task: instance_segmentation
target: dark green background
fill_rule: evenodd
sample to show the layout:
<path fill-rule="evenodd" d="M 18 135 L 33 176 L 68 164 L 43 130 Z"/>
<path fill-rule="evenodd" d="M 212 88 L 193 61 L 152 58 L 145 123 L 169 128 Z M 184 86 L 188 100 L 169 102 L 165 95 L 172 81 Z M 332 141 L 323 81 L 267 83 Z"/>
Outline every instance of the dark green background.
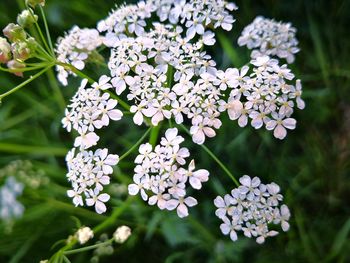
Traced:
<path fill-rule="evenodd" d="M 306 108 L 302 111 L 296 110 L 297 129 L 289 133 L 285 140 L 279 141 L 266 131 L 256 131 L 250 127 L 242 128 L 227 119 L 216 137 L 205 144 L 216 153 L 237 177 L 246 174 L 260 177 L 265 183 L 273 181 L 280 185 L 292 214 L 290 231 L 270 239 L 262 246 L 241 236 L 238 242 L 233 243 L 219 231 L 219 220 L 215 217 L 212 201 L 218 193 L 222 194 L 231 190 L 234 186 L 216 164 L 197 146 L 190 143 L 188 145 L 199 166 L 210 170 L 211 178 L 202 191 L 194 193 L 200 204 L 191 210 L 192 217 L 181 220 L 173 212 L 161 212 L 142 203 L 138 197 L 107 232 L 111 234 L 119 224 L 129 224 L 133 229 L 133 235 L 125 245 L 118 247 L 113 257 L 100 258 L 102 262 L 189 262 L 350 262 L 349 250 L 350 214 L 349 199 L 350 85 L 350 1 L 236 1 L 240 9 L 236 13 L 237 20 L 232 33 L 226 33 L 226 39 L 232 45 L 224 46 L 219 42 L 209 51 L 221 67 L 240 66 L 248 61 L 248 51 L 237 46 L 236 41 L 242 29 L 258 15 L 291 22 L 298 30 L 301 51 L 292 67 L 296 77 L 302 79 Z M 86 210 L 74 209 L 64 192 L 69 186 L 65 179 L 64 153 L 71 147 L 73 140 L 60 126 L 64 105 L 61 95 L 67 103 L 77 86 L 77 81 L 68 87 L 56 87 L 51 73 L 2 101 L 0 108 L 0 168 L 13 160 L 22 159 L 31 160 L 36 168 L 44 170 L 50 178 L 50 184 L 35 191 L 27 189 L 21 200 L 27 209 L 24 217 L 16 223 L 11 234 L 7 234 L 0 221 L 0 262 L 37 262 L 52 255 L 58 248 L 50 250 L 55 242 L 65 238 L 74 231 L 75 221 L 68 216 L 75 215 L 85 225 L 93 226 L 105 219 Z M 94 27 L 99 19 L 105 18 L 115 1 L 69 0 L 49 0 L 45 9 L 54 39 L 74 25 Z M 125 120 L 104 131 L 102 142 L 112 151 L 121 154 L 138 140 L 145 128 L 136 129 L 129 120 Z M 16 19 L 21 1 L 0 0 L 0 28 Z M 129 157 L 115 172 L 113 182 L 126 183 L 131 176 L 133 158 Z M 21 79 L 0 73 L 0 89 L 1 93 L 20 83 Z M 91 254 L 85 253 L 71 258 L 73 262 L 89 262 Z M 126 198 L 113 195 L 110 211 Z M 95 78 L 104 69 L 91 67 L 86 70 Z M 240 56 L 232 62 L 232 49 Z"/>

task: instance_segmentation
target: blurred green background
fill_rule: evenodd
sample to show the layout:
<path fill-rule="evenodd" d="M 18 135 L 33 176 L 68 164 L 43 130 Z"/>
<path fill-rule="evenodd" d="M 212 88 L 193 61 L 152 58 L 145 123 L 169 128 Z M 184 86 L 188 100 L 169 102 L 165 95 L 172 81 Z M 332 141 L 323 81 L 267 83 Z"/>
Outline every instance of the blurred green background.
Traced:
<path fill-rule="evenodd" d="M 69 186 L 65 176 L 64 156 L 74 140 L 61 127 L 60 121 L 64 113 L 64 108 L 78 84 L 77 80 L 68 87 L 59 87 L 54 80 L 54 72 L 50 72 L 39 80 L 3 100 L 0 110 L 0 170 L 0 174 L 28 178 L 39 175 L 42 180 L 40 187 L 27 186 L 21 199 L 26 209 L 24 217 L 9 225 L 0 221 L 0 262 L 35 262 L 50 257 L 62 244 L 52 248 L 56 241 L 65 239 L 76 230 L 76 220 L 70 216 L 78 217 L 82 224 L 92 227 L 102 223 L 113 213 L 102 231 L 96 235 L 96 241 L 102 232 L 111 235 L 117 226 L 125 224 L 133 228 L 133 235 L 127 243 L 116 248 L 113 255 L 100 258 L 100 262 L 314 262 L 350 262 L 350 204 L 349 178 L 350 150 L 350 1 L 278 1 L 274 0 L 258 1 L 236 1 L 239 8 L 235 15 L 237 20 L 231 33 L 222 34 L 219 42 L 209 51 L 221 67 L 240 66 L 248 61 L 248 50 L 237 46 L 236 41 L 242 29 L 258 15 L 290 22 L 297 28 L 301 51 L 292 67 L 295 75 L 303 81 L 303 97 L 307 105 L 304 111 L 296 111 L 297 129 L 289 133 L 284 141 L 275 140 L 271 133 L 266 131 L 256 131 L 249 127 L 242 129 L 227 119 L 216 137 L 205 143 L 230 169 L 237 178 L 244 174 L 260 177 L 265 183 L 273 181 L 280 185 L 292 214 L 290 231 L 270 239 L 262 246 L 242 236 L 236 244 L 221 234 L 219 227 L 220 221 L 214 215 L 213 199 L 218 195 L 229 191 L 235 186 L 199 146 L 188 143 L 190 150 L 196 158 L 198 167 L 207 168 L 211 173 L 211 178 L 201 192 L 194 192 L 200 204 L 191 210 L 191 217 L 184 219 L 178 219 L 175 212 L 161 212 L 156 208 L 147 206 L 138 196 L 125 204 L 126 195 L 125 187 L 132 177 L 133 155 L 115 169 L 110 190 L 112 197 L 108 214 L 98 215 L 91 210 L 73 207 L 65 192 Z M 116 1 L 107 0 L 48 0 L 45 8 L 54 40 L 75 24 L 81 27 L 94 27 L 99 19 L 104 18 Z M 136 128 L 130 121 L 125 119 L 104 131 L 102 143 L 115 153 L 122 154 L 140 138 L 146 128 Z M 0 28 L 15 20 L 23 3 L 19 0 L 0 0 Z M 1 93 L 20 83 L 21 79 L 0 72 L 0 89 Z M 89 262 L 93 254 L 86 252 L 71 258 L 73 262 Z M 15 160 L 29 160 L 31 165 L 17 164 L 16 168 L 4 167 Z M 93 77 L 103 72 L 104 68 L 88 68 Z M 0 183 L 5 179 L 0 176 Z"/>

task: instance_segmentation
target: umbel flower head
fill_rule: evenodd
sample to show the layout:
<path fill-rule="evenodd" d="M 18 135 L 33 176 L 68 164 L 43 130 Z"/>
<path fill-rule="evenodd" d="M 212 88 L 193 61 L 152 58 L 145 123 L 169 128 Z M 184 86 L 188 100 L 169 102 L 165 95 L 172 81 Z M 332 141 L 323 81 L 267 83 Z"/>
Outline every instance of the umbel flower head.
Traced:
<path fill-rule="evenodd" d="M 258 15 L 252 23 L 245 27 L 241 35 L 238 40 L 238 44 L 241 46 L 247 46 L 248 48 L 253 50 L 251 54 L 252 58 L 257 58 L 257 57 L 266 55 L 271 56 L 276 56 L 279 58 L 287 59 L 285 60 L 289 63 L 293 63 L 295 59 L 295 55 L 299 50 L 298 45 L 298 41 L 295 36 L 297 30 L 289 23 L 277 22 L 272 19 L 268 19 Z"/>
<path fill-rule="evenodd" d="M 245 175 L 238 180 L 241 184 L 238 188 L 232 189 L 231 194 L 227 194 L 223 197 L 219 196 L 213 201 L 217 209 L 215 213 L 223 222 L 219 227 L 224 235 L 229 235 L 232 241 L 236 241 L 238 238 L 237 232 L 243 232 L 244 235 L 249 238 L 255 238 L 257 243 L 261 244 L 264 243 L 266 238 L 275 236 L 279 233 L 275 230 L 270 230 L 269 226 L 273 224 L 280 224 L 284 232 L 289 231 L 289 225 L 288 221 L 290 217 L 290 212 L 288 208 L 285 204 L 280 204 L 284 198 L 280 192 L 280 188 L 276 183 L 262 184 L 259 178 L 257 177 L 252 178 L 247 175 Z"/>
<path fill-rule="evenodd" d="M 253 67 L 253 72 L 248 75 L 249 67 L 245 66 L 239 71 L 234 68 L 232 88 L 227 102 L 220 100 L 221 107 L 218 110 L 228 112 L 230 119 L 238 121 L 239 126 L 243 127 L 247 125 L 250 118 L 251 124 L 255 129 L 259 129 L 264 126 L 269 130 L 273 130 L 275 138 L 284 139 L 287 134 L 287 129 L 295 129 L 296 125 L 296 120 L 290 117 L 294 111 L 295 106 L 302 110 L 305 106 L 305 102 L 301 99 L 302 89 L 300 79 L 294 84 L 290 82 L 294 79 L 294 75 L 286 65 L 279 66 L 278 61 L 267 56 L 263 56 L 254 59 L 250 62 Z"/>
<path fill-rule="evenodd" d="M 194 197 L 187 196 L 188 188 L 188 184 L 194 189 L 202 189 L 202 183 L 208 181 L 209 177 L 209 172 L 203 169 L 195 170 L 195 164 L 193 159 L 189 164 L 187 168 L 182 168 L 186 163 L 186 159 L 190 154 L 187 148 L 181 148 L 180 145 L 185 139 L 178 134 L 177 128 L 173 128 L 167 130 L 159 145 L 154 148 L 149 143 L 143 144 L 139 147 L 139 154 L 135 160 L 136 167 L 134 168 L 135 173 L 133 179 L 134 183 L 128 186 L 129 194 L 134 195 L 140 193 L 141 197 L 151 205 L 157 205 L 160 209 L 175 210 L 180 218 L 188 216 L 188 208 L 197 205 L 197 201 Z"/>
<path fill-rule="evenodd" d="M 288 130 L 295 129 L 296 121 L 292 116 L 295 108 L 303 109 L 306 105 L 301 98 L 302 90 L 301 81 L 297 80 L 286 64 L 280 63 L 279 59 L 286 59 L 289 64 L 298 50 L 294 29 L 291 25 L 259 18 L 244 30 L 238 42 L 253 50 L 251 62 L 241 68 L 219 69 L 216 63 L 205 50 L 206 46 L 213 46 L 216 41 L 213 29 L 232 30 L 235 20 L 231 12 L 238 9 L 235 4 L 224 1 L 146 0 L 135 4 L 118 6 L 108 16 L 97 24 L 97 29 L 82 29 L 75 27 L 59 40 L 56 51 L 60 63 L 57 67 L 58 77 L 64 86 L 68 84 L 68 76 L 83 70 L 88 59 L 97 54 L 96 49 L 103 45 L 109 49 L 108 72 L 90 87 L 85 79 L 68 105 L 62 123 L 68 132 L 77 131 L 73 149 L 67 154 L 68 178 L 73 188 L 67 192 L 76 206 L 83 205 L 94 206 L 97 213 L 104 213 L 110 196 L 104 192 L 104 187 L 109 184 L 112 167 L 119 162 L 118 155 L 109 154 L 108 149 L 102 147 L 92 150 L 98 143 L 100 138 L 97 131 L 122 118 L 123 114 L 117 107 L 117 100 L 127 100 L 130 107 L 134 124 L 158 126 L 163 121 L 173 119 L 178 124 L 189 123 L 193 143 L 202 144 L 209 138 L 215 137 L 222 124 L 220 115 L 227 111 L 230 119 L 238 121 L 239 126 L 244 127 L 250 122 L 255 129 L 264 128 L 273 131 L 275 138 L 284 139 Z M 191 196 L 193 189 L 199 190 L 209 178 L 209 171 L 202 169 L 196 170 L 194 160 L 186 161 L 190 156 L 189 149 L 180 146 L 184 139 L 175 128 L 169 128 L 156 146 L 147 143 L 141 144 L 135 162 L 133 181 L 127 188 L 130 195 L 139 195 L 150 205 L 156 205 L 162 210 L 175 210 L 180 218 L 188 216 L 188 208 L 197 205 L 197 200 Z M 236 231 L 243 231 L 245 235 L 255 237 L 260 244 L 266 237 L 276 235 L 276 231 L 269 229 L 270 224 L 282 224 L 283 231 L 288 228 L 289 211 L 287 206 L 278 204 L 282 197 L 276 184 L 263 185 L 258 178 L 249 179 L 245 176 L 240 179 L 242 186 L 232 191 L 231 196 L 218 197 L 215 202 L 218 207 L 218 215 L 223 221 L 221 228 L 224 234 L 230 234 L 233 240 L 237 239 Z"/>

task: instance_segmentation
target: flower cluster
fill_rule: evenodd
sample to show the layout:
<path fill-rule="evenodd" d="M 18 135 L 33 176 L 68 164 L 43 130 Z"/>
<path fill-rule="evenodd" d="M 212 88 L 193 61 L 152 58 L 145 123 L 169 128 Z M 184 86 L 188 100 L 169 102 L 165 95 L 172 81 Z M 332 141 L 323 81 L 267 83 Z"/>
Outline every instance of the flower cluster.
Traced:
<path fill-rule="evenodd" d="M 108 41 L 116 38 L 121 35 L 128 34 L 134 34 L 141 37 L 145 32 L 145 28 L 147 24 L 146 19 L 151 17 L 152 13 L 156 13 L 161 23 L 167 22 L 174 25 L 184 24 L 185 31 L 187 41 L 198 35 L 202 38 L 211 38 L 215 42 L 212 32 L 206 29 L 210 27 L 216 28 L 220 27 L 225 30 L 230 31 L 235 20 L 229 12 L 238 9 L 234 3 L 229 3 L 225 1 L 211 1 L 187 1 L 177 0 L 173 1 L 169 0 L 148 0 L 142 1 L 135 5 L 124 5 L 120 6 L 109 15 L 106 19 L 99 22 L 97 27 L 100 32 L 107 32 L 105 44 L 108 46 L 113 46 L 113 41 Z"/>
<path fill-rule="evenodd" d="M 4 178 L 11 174 L 11 176 L 15 177 L 18 181 L 22 183 L 27 187 L 34 189 L 38 189 L 41 186 L 47 185 L 49 182 L 49 178 L 45 174 L 44 170 L 38 169 L 34 166 L 32 162 L 28 160 L 14 160 L 4 167 L 0 169 L 0 182 Z"/>
<path fill-rule="evenodd" d="M 104 91 L 111 87 L 109 83 L 110 78 L 106 76 L 101 76 L 98 82 L 94 83 L 89 89 L 87 86 L 87 79 L 83 80 L 78 90 L 71 100 L 71 104 L 67 106 L 65 116 L 62 120 L 63 127 L 69 132 L 73 129 L 79 132 L 79 136 L 75 140 L 74 146 L 82 149 L 86 149 L 97 144 L 99 136 L 93 131 L 109 125 L 110 120 L 119 121 L 123 115 L 121 111 L 116 108 L 118 101 L 110 98 L 110 94 Z"/>
<path fill-rule="evenodd" d="M 202 183 L 208 181 L 209 177 L 209 171 L 202 169 L 195 171 L 195 167 L 194 160 L 191 161 L 187 169 L 180 167 L 186 164 L 186 159 L 190 154 L 187 148 L 180 148 L 180 144 L 184 141 L 183 137 L 178 135 L 178 131 L 175 127 L 167 130 L 159 145 L 154 148 L 149 143 L 143 144 L 139 147 L 139 154 L 134 161 L 137 165 L 134 170 L 135 172 L 133 179 L 134 183 L 128 186 L 129 194 L 134 195 L 140 193 L 143 200 L 148 201 L 148 205 L 157 205 L 162 211 L 163 209 L 172 210 L 177 209 L 178 216 L 182 218 L 188 216 L 188 208 L 197 205 L 197 201 L 194 197 L 187 196 L 187 190 L 186 186 L 188 182 L 193 189 L 201 189 Z"/>
<path fill-rule="evenodd" d="M 23 27 L 19 24 L 9 23 L 3 30 L 4 35 L 7 39 L 0 37 L 0 64 L 5 63 L 10 70 L 16 75 L 22 77 L 23 75 L 23 71 L 22 69 L 26 67 L 25 61 L 35 56 L 38 48 L 38 44 L 34 38 L 27 35 Z M 33 14 L 30 14 L 30 17 L 33 17 Z"/>
<path fill-rule="evenodd" d="M 275 138 L 283 139 L 287 133 L 287 129 L 294 129 L 296 124 L 296 120 L 289 117 L 292 115 L 295 104 L 300 109 L 305 108 L 305 102 L 301 99 L 302 89 L 300 80 L 297 80 L 295 85 L 289 83 L 294 79 L 294 75 L 286 65 L 279 66 L 278 61 L 267 56 L 262 56 L 249 62 L 253 65 L 253 72 L 248 76 L 249 67 L 245 66 L 239 71 L 235 69 L 235 80 L 234 87 L 231 91 L 228 101 L 221 101 L 220 111 L 227 110 L 230 119 L 234 120 L 238 119 L 239 126 L 243 127 L 247 125 L 249 117 L 251 120 L 251 124 L 255 129 L 259 129 L 265 125 L 267 130 L 273 130 Z"/>
<path fill-rule="evenodd" d="M 145 116 L 151 118 L 152 125 L 157 125 L 160 121 L 173 117 L 178 124 L 182 123 L 185 115 L 192 123 L 191 132 L 194 142 L 200 144 L 204 143 L 206 137 L 214 137 L 216 134 L 214 129 L 218 129 L 221 125 L 218 99 L 223 96 L 222 91 L 227 88 L 226 79 L 218 79 L 214 61 L 204 52 L 200 52 L 201 44 L 194 45 L 188 42 L 178 34 L 183 30 L 179 27 L 173 30 L 161 24 L 155 24 L 155 28 L 143 36 L 134 38 L 120 38 L 115 44 L 109 63 L 112 78 L 111 82 L 118 95 L 127 90 L 127 99 L 133 101 L 130 111 L 134 114 L 134 121 L 137 125 L 141 125 Z M 149 59 L 155 63 L 148 63 Z"/>
<path fill-rule="evenodd" d="M 103 37 L 101 37 L 96 29 L 86 29 L 88 28 L 81 29 L 77 26 L 74 26 L 65 36 L 58 39 L 57 44 L 56 51 L 57 57 L 57 61 L 63 64 L 67 64 L 72 65 L 79 70 L 82 70 L 85 66 L 85 62 L 91 54 L 97 48 L 102 45 L 103 41 Z M 61 65 L 56 66 L 58 80 L 65 86 L 68 84 L 67 79 L 69 74 L 75 75 L 72 71 L 67 71 L 65 67 Z"/>
<path fill-rule="evenodd" d="M 21 217 L 24 211 L 24 207 L 18 200 L 17 202 L 17 197 L 21 196 L 24 188 L 24 185 L 16 180 L 13 176 L 11 176 L 6 179 L 5 183 L 0 189 L 0 219 L 7 221 L 12 219 Z"/>
<path fill-rule="evenodd" d="M 280 58 L 284 58 L 289 63 L 293 63 L 295 59 L 294 53 L 295 55 L 299 51 L 298 45 L 298 41 L 295 36 L 297 30 L 289 23 L 276 22 L 275 20 L 265 18 L 260 16 L 255 18 L 255 19 L 252 23 L 245 27 L 241 35 L 238 40 L 238 44 L 241 46 L 247 46 L 248 48 L 253 50 L 251 54 L 252 58 L 257 58 L 257 57 L 266 55 L 271 56 L 276 56 Z"/>
<path fill-rule="evenodd" d="M 246 175 L 240 178 L 241 185 L 231 191 L 231 194 L 227 194 L 223 197 L 219 196 L 213 201 L 217 209 L 215 213 L 223 222 L 220 226 L 222 233 L 226 235 L 230 235 L 231 240 L 234 241 L 238 240 L 237 232 L 240 231 L 248 238 L 256 238 L 256 243 L 263 244 L 266 238 L 277 235 L 279 233 L 274 230 L 269 230 L 269 225 L 273 224 L 277 225 L 280 224 L 283 231 L 288 231 L 289 227 L 288 221 L 290 217 L 290 211 L 286 205 L 279 203 L 283 200 L 283 196 L 280 193 L 280 188 L 276 183 L 262 184 L 259 178 L 257 177 L 252 178 Z"/>
<path fill-rule="evenodd" d="M 96 212 L 100 214 L 106 212 L 106 207 L 104 203 L 110 199 L 109 195 L 105 193 L 101 193 L 106 185 L 110 184 L 110 179 L 109 175 L 113 173 L 113 168 L 111 167 L 118 163 L 119 159 L 118 155 L 108 154 L 108 149 L 97 149 L 95 152 L 91 151 L 82 151 L 75 154 L 75 147 L 66 155 L 66 160 L 68 168 L 67 178 L 71 182 L 72 190 L 67 190 L 67 195 L 73 199 L 74 206 L 83 206 L 84 202 L 83 198 L 84 196 L 86 205 L 95 207 Z"/>
<path fill-rule="evenodd" d="M 94 152 L 86 149 L 96 145 L 99 140 L 99 136 L 94 131 L 103 127 L 108 126 L 111 120 L 117 121 L 121 119 L 123 115 L 121 111 L 115 108 L 117 105 L 117 100 L 111 99 L 109 93 L 103 92 L 112 86 L 109 83 L 110 78 L 106 76 L 101 76 L 98 82 L 94 83 L 91 87 L 87 87 L 87 79 L 83 80 L 78 90 L 71 100 L 71 104 L 66 108 L 66 115 L 62 120 L 63 127 L 69 131 L 76 130 L 79 134 L 74 143 L 74 148 L 67 154 L 66 159 L 68 170 L 67 177 L 72 185 L 72 189 L 67 192 L 69 197 L 73 198 L 73 202 L 76 206 L 80 206 L 84 205 L 83 196 L 85 197 L 85 201 L 88 206 L 95 206 L 96 213 L 104 213 L 106 210 L 105 202 L 109 200 L 110 196 L 105 193 L 101 193 L 105 185 L 108 185 L 110 181 L 109 175 L 113 173 L 112 167 L 118 163 L 119 159 L 118 155 L 108 154 L 108 149 L 98 149 Z"/>
<path fill-rule="evenodd" d="M 198 35 L 202 36 L 208 34 L 213 34 L 209 31 L 204 31 L 209 27 L 217 28 L 220 27 L 227 31 L 230 31 L 235 20 L 229 12 L 230 12 L 239 8 L 232 2 L 213 0 L 204 1 L 198 0 L 190 1 L 174 0 L 176 1 L 168 0 L 153 0 L 157 8 L 157 14 L 161 22 L 165 22 L 167 20 L 172 24 L 176 25 L 180 24 L 184 24 L 187 29 L 186 32 L 186 38 L 191 39 Z"/>

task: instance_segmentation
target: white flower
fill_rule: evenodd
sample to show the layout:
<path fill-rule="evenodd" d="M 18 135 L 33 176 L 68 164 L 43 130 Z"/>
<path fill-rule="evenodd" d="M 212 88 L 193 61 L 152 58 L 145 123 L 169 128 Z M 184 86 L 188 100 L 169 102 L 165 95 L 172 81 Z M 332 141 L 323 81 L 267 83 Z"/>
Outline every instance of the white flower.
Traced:
<path fill-rule="evenodd" d="M 229 117 L 231 120 L 235 120 L 238 119 L 241 115 L 243 108 L 243 104 L 239 100 L 232 98 L 231 97 L 227 103 L 227 110 Z"/>
<path fill-rule="evenodd" d="M 209 177 L 209 172 L 206 170 L 202 169 L 195 171 L 194 172 L 195 166 L 194 160 L 192 160 L 189 165 L 188 169 L 186 172 L 185 176 L 188 178 L 189 182 L 194 189 L 201 189 L 202 185 L 201 183 L 204 182 L 208 181 Z"/>
<path fill-rule="evenodd" d="M 73 202 L 76 207 L 79 206 L 83 206 L 83 199 L 81 195 L 81 194 L 80 190 L 79 192 L 74 190 L 67 190 L 67 196 L 71 198 L 73 198 Z"/>
<path fill-rule="evenodd" d="M 99 214 L 106 212 L 106 207 L 104 203 L 108 201 L 110 198 L 110 196 L 109 195 L 105 193 L 101 194 L 100 195 L 98 190 L 93 191 L 91 190 L 90 189 L 89 194 L 90 198 L 87 198 L 86 200 L 86 204 L 89 206 L 95 206 L 95 211 Z"/>
<path fill-rule="evenodd" d="M 147 177 L 145 178 L 144 179 L 142 175 L 135 174 L 133 178 L 133 182 L 134 180 L 135 184 L 129 184 L 128 189 L 129 194 L 132 195 L 137 195 L 139 192 L 140 190 L 142 198 L 146 201 L 148 198 L 147 193 L 146 195 L 145 189 L 148 189 L 149 181 L 148 183 Z"/>
<path fill-rule="evenodd" d="M 267 122 L 266 129 L 270 130 L 274 130 L 274 136 L 279 139 L 284 139 L 287 134 L 287 132 L 286 128 L 289 129 L 295 129 L 296 125 L 296 120 L 292 118 L 289 118 L 283 119 L 284 117 L 277 114 L 276 114 L 271 115 L 275 118 L 275 120 L 271 120 Z"/>
<path fill-rule="evenodd" d="M 75 234 L 80 244 L 84 244 L 94 237 L 94 234 L 92 230 L 88 227 L 81 227 Z"/>
<path fill-rule="evenodd" d="M 213 137 L 216 135 L 215 130 L 210 127 L 206 127 L 201 124 L 198 126 L 192 126 L 190 130 L 190 132 L 192 136 L 193 141 L 198 144 L 203 144 L 205 141 L 205 137 Z"/>
<path fill-rule="evenodd" d="M 92 84 L 92 87 L 97 89 L 106 90 L 111 88 L 113 86 L 110 83 L 111 78 L 105 75 L 103 75 L 98 79 L 100 80 L 96 83 Z"/>
<path fill-rule="evenodd" d="M 177 198 L 179 199 L 172 199 L 166 202 L 166 209 L 171 210 L 177 209 L 177 215 L 181 218 L 188 216 L 188 208 L 186 207 L 192 207 L 198 204 L 197 200 L 196 199 L 192 197 L 187 197 L 185 198 L 181 197 Z"/>
<path fill-rule="evenodd" d="M 217 217 L 219 217 L 221 220 L 227 214 L 230 209 L 230 206 L 234 204 L 235 204 L 234 201 L 233 197 L 229 195 L 225 195 L 223 199 L 221 196 L 217 196 L 214 201 L 214 205 L 218 208 L 215 213 Z"/>
<path fill-rule="evenodd" d="M 119 161 L 119 157 L 118 155 L 108 154 L 108 149 L 104 148 L 105 149 L 97 149 L 94 155 L 95 167 L 96 167 L 95 170 L 98 171 L 102 170 L 104 174 L 111 174 L 113 173 L 113 169 L 112 166 L 115 166 Z"/>
<path fill-rule="evenodd" d="M 120 110 L 116 109 L 113 109 L 117 106 L 118 102 L 118 101 L 113 99 L 109 99 L 107 103 L 100 103 L 97 110 L 94 114 L 94 116 L 97 116 L 102 119 L 98 119 L 93 122 L 95 127 L 99 129 L 100 128 L 104 126 L 108 126 L 109 124 L 109 119 L 111 119 L 115 121 L 121 120 L 122 116 L 123 118 L 123 114 Z"/>
<path fill-rule="evenodd" d="M 285 205 L 282 205 L 280 209 L 281 219 L 281 226 L 283 231 L 285 232 L 289 230 L 290 226 L 288 222 L 288 219 L 289 221 L 291 215 L 290 214 L 289 208 Z"/>
<path fill-rule="evenodd" d="M 127 226 L 121 226 L 117 228 L 113 235 L 114 240 L 118 243 L 123 243 L 130 237 L 131 233 L 131 229 Z"/>
<path fill-rule="evenodd" d="M 99 140 L 99 136 L 94 132 L 88 132 L 86 126 L 81 129 L 78 130 L 78 131 L 80 135 L 76 138 L 74 143 L 74 147 L 79 147 L 82 149 L 87 149 L 91 147 L 92 146 L 96 145 Z"/>
<path fill-rule="evenodd" d="M 252 180 L 248 175 L 245 175 L 239 179 L 240 183 L 242 184 L 239 188 L 240 193 L 246 195 L 248 200 L 250 201 L 254 199 L 255 195 L 258 196 L 260 193 L 258 186 L 259 186 L 261 181 L 260 180 L 258 177 L 254 177 Z"/>
<path fill-rule="evenodd" d="M 220 228 L 222 232 L 224 235 L 228 235 L 229 234 L 232 241 L 237 241 L 238 238 L 235 227 L 236 228 L 238 229 L 236 230 L 240 230 L 240 226 L 234 224 L 234 222 L 229 220 L 227 217 L 222 217 L 224 218 L 220 218 L 224 221 L 223 222 L 220 226 Z"/>
<path fill-rule="evenodd" d="M 165 137 L 162 137 L 161 140 L 161 145 L 165 146 L 166 147 L 170 147 L 181 144 L 184 140 L 184 138 L 180 136 L 176 135 L 178 134 L 178 129 L 176 128 L 170 128 L 172 129 L 167 129 L 166 134 L 165 132 Z"/>

